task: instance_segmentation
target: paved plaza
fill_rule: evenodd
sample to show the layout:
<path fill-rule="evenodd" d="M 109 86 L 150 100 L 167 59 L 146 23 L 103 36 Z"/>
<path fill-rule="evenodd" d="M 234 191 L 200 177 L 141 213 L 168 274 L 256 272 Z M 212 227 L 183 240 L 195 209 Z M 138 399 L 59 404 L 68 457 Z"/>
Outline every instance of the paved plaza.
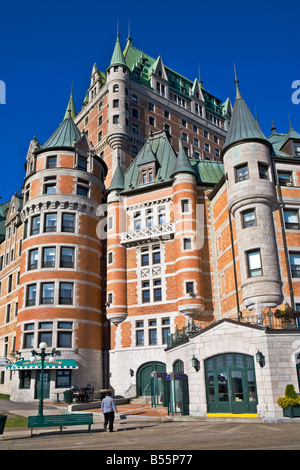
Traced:
<path fill-rule="evenodd" d="M 128 456 L 138 456 L 138 451 L 149 451 L 155 456 L 160 452 L 180 451 L 187 455 L 189 451 L 230 450 L 249 450 L 253 451 L 262 450 L 274 451 L 279 450 L 300 450 L 300 419 L 284 419 L 280 422 L 263 422 L 259 420 L 243 418 L 229 419 L 212 419 L 206 420 L 189 417 L 178 416 L 174 422 L 172 417 L 166 415 L 165 410 L 145 405 L 124 405 L 117 408 L 121 416 L 115 420 L 114 433 L 104 432 L 103 427 L 103 416 L 99 409 L 85 410 L 94 414 L 94 422 L 91 435 L 87 430 L 87 426 L 77 426 L 64 428 L 62 437 L 58 428 L 42 428 L 33 430 L 33 437 L 30 436 L 31 432 L 29 428 L 9 428 L 5 427 L 3 435 L 0 435 L 0 450 L 96 450 L 101 451 L 101 458 L 105 459 L 112 455 L 117 458 L 119 452 L 126 451 Z M 37 414 L 37 404 L 15 403 L 0 399 L 0 409 L 25 416 Z M 44 414 L 56 414 L 65 410 L 45 404 Z"/>

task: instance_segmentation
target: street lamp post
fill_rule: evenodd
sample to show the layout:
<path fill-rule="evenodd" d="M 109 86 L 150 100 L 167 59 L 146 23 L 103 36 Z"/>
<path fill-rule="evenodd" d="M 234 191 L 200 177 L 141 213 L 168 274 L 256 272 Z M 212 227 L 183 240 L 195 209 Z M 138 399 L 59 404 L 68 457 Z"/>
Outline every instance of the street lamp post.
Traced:
<path fill-rule="evenodd" d="M 56 349 L 52 349 L 51 353 L 46 353 L 45 351 L 47 347 L 47 345 L 45 342 L 41 342 L 39 346 L 41 350 L 41 353 L 39 353 L 34 350 L 32 352 L 31 362 L 35 362 L 36 360 L 36 356 L 39 356 L 41 359 L 41 363 L 40 384 L 39 404 L 38 415 L 39 416 L 43 416 L 43 395 L 44 367 L 44 362 L 46 357 L 50 356 L 50 362 L 54 362 L 55 350 Z"/>

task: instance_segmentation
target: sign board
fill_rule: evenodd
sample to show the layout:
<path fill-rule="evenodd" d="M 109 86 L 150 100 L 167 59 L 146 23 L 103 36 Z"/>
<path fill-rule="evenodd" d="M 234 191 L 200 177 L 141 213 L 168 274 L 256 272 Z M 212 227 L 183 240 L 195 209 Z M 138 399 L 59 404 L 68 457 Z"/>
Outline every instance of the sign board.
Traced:
<path fill-rule="evenodd" d="M 0 358 L 0 367 L 5 367 L 9 365 L 10 365 L 11 361 L 9 359 L 5 358 Z"/>

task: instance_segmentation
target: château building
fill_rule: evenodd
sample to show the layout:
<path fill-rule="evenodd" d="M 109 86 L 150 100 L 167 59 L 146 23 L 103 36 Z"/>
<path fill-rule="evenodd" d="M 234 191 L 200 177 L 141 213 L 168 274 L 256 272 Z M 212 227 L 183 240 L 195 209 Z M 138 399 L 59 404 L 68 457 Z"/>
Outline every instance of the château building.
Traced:
<path fill-rule="evenodd" d="M 236 78 L 236 98 L 233 108 L 229 98 L 222 100 L 207 92 L 200 77 L 191 81 L 168 67 L 159 56 L 155 59 L 136 48 L 129 36 L 123 52 L 118 35 L 110 63 L 104 73 L 93 66 L 89 85 L 80 113 L 76 114 L 72 92 L 63 120 L 44 144 L 35 137 L 29 144 L 22 192 L 0 206 L 0 286 L 0 355 L 12 362 L 1 369 L 0 393 L 8 393 L 14 401 L 32 401 L 39 397 L 40 364 L 31 361 L 32 350 L 37 350 L 41 341 L 60 352 L 52 361 L 46 361 L 44 389 L 46 399 L 73 386 L 83 387 L 92 383 L 96 391 L 108 387 L 124 397 L 149 396 L 151 392 L 151 375 L 154 370 L 164 377 L 176 372 L 188 380 L 189 414 L 201 416 L 211 413 L 249 413 L 262 417 L 280 417 L 281 411 L 276 402 L 290 382 L 299 390 L 300 339 L 297 319 L 279 319 L 276 311 L 288 308 L 300 312 L 300 227 L 299 222 L 300 170 L 300 135 L 290 126 L 289 133 L 278 133 L 272 124 L 271 136 L 266 137 L 244 101 Z"/>

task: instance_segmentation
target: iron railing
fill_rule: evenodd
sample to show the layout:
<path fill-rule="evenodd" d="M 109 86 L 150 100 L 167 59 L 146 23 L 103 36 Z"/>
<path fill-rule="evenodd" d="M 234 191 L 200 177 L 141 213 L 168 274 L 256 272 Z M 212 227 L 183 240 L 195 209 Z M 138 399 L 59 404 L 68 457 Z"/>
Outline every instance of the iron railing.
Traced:
<path fill-rule="evenodd" d="M 239 322 L 245 324 L 255 325 L 260 327 L 269 329 L 286 330 L 300 330 L 300 318 L 291 318 L 285 317 L 277 318 L 273 312 L 269 312 L 260 316 L 255 316 L 257 315 L 235 318 Z M 216 320 L 209 322 L 203 322 L 199 324 L 193 322 L 189 322 L 186 326 L 181 329 L 176 328 L 175 333 L 168 335 L 167 347 L 173 346 L 188 339 L 192 335 L 218 322 Z"/>

